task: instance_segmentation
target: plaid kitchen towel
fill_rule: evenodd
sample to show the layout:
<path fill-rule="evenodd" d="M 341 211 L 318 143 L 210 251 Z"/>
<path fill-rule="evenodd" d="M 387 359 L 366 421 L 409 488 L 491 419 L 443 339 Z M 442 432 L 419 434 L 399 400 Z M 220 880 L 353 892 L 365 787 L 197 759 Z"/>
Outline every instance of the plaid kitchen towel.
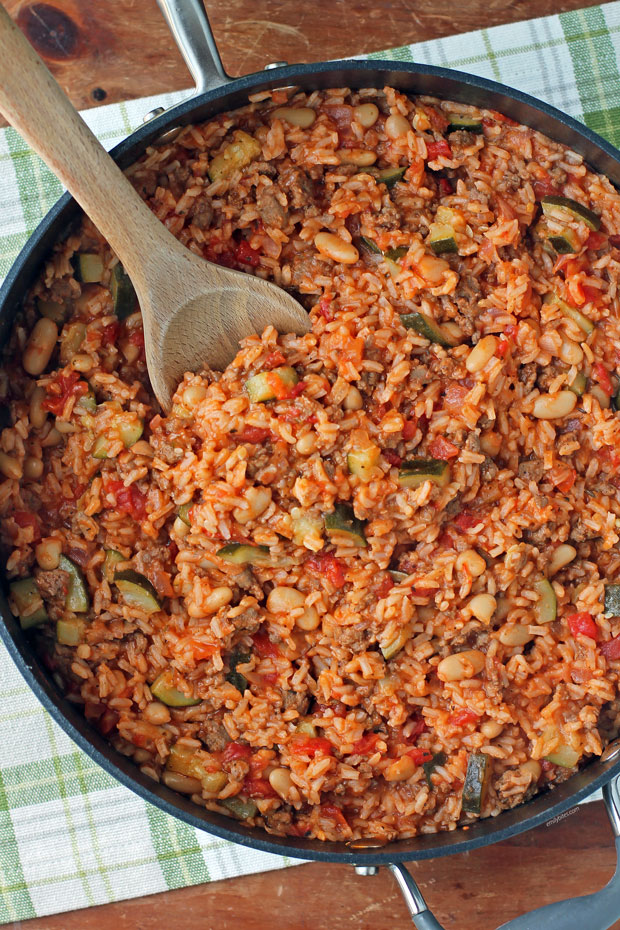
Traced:
<path fill-rule="evenodd" d="M 291 860 L 235 846 L 188 827 L 160 812 L 117 784 L 78 749 L 51 720 L 26 687 L 4 648 L 0 646 L 0 924 L 203 882 L 296 864 Z M 616 144 L 620 144 L 620 1 L 589 9 L 399 48 L 370 56 L 437 64 L 489 77 L 538 96 L 586 123 Z M 62 192 L 59 183 L 10 128 L 0 132 L 0 279 L 5 275 L 29 235 Z M 169 106 L 187 95 L 179 93 L 90 110 L 84 118 L 108 148 L 139 125 L 144 114 L 156 105 Z"/>

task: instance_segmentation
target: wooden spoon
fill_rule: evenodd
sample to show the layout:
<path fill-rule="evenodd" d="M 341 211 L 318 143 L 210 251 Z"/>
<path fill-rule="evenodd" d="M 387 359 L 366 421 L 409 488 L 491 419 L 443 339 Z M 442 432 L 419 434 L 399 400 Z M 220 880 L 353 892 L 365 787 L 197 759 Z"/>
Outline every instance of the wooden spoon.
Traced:
<path fill-rule="evenodd" d="M 91 132 L 35 52 L 0 5 L 0 111 L 70 191 L 119 257 L 135 288 L 143 315 L 147 364 L 152 386 L 163 408 L 168 411 L 176 387 L 186 371 L 196 371 L 206 366 L 223 370 L 237 352 L 239 340 L 272 324 L 279 332 L 303 334 L 310 330 L 309 316 L 299 303 L 284 291 L 258 277 L 221 267 L 196 256 L 181 244 L 151 212 L 124 175 Z"/>

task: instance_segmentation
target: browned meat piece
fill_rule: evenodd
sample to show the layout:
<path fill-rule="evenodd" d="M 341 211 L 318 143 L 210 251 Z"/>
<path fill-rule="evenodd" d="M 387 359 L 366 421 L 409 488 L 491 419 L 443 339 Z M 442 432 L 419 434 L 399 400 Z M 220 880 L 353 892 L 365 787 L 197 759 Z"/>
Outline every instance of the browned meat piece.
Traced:
<path fill-rule="evenodd" d="M 373 215 L 373 225 L 380 230 L 388 230 L 399 229 L 402 224 L 402 219 L 400 211 L 398 207 L 389 197 L 384 198 L 379 214 Z"/>
<path fill-rule="evenodd" d="M 537 780 L 535 780 L 533 773 L 525 773 L 518 768 L 516 769 L 511 769 L 503 773 L 494 785 L 500 802 L 503 808 L 509 808 L 514 807 L 521 803 L 537 789 Z"/>
<path fill-rule="evenodd" d="M 147 170 L 141 169 L 139 176 L 134 175 L 129 178 L 136 191 L 145 199 L 153 195 L 157 187 L 157 174 L 155 169 Z"/>
<path fill-rule="evenodd" d="M 531 362 L 520 366 L 518 376 L 519 380 L 524 386 L 525 393 L 531 392 L 536 382 L 537 374 L 537 366 L 535 362 Z"/>
<path fill-rule="evenodd" d="M 234 623 L 237 631 L 241 632 L 242 631 L 247 632 L 251 635 L 257 631 L 261 624 L 260 614 L 258 609 L 254 607 L 249 607 L 235 618 L 234 619 Z"/>
<path fill-rule="evenodd" d="M 79 297 L 80 293 L 80 284 L 72 277 L 65 277 L 54 280 L 50 287 L 49 294 L 49 299 L 63 303 L 71 299 Z"/>
<path fill-rule="evenodd" d="M 481 480 L 485 482 L 492 481 L 497 476 L 499 469 L 493 460 L 493 459 L 487 456 L 482 464 L 481 463 L 480 470 Z"/>
<path fill-rule="evenodd" d="M 277 168 L 271 162 L 258 161 L 253 163 L 252 167 L 260 174 L 264 175 L 270 178 L 275 178 L 277 175 Z"/>
<path fill-rule="evenodd" d="M 463 300 L 470 303 L 478 299 L 482 295 L 482 290 L 480 282 L 476 277 L 464 273 L 460 278 L 459 282 L 455 291 L 455 297 L 457 300 Z"/>
<path fill-rule="evenodd" d="M 454 149 L 459 147 L 464 148 L 474 145 L 479 141 L 479 135 L 467 130 L 456 130 L 449 134 L 449 140 L 450 146 Z"/>
<path fill-rule="evenodd" d="M 536 457 L 524 460 L 519 463 L 518 470 L 518 476 L 525 481 L 533 481 L 537 483 L 541 480 L 544 472 L 544 467 L 542 461 Z"/>
<path fill-rule="evenodd" d="M 281 229 L 287 225 L 289 219 L 288 212 L 280 202 L 278 197 L 279 189 L 276 184 L 266 187 L 260 187 L 257 191 L 257 206 L 262 220 L 265 226 L 275 227 Z"/>
<path fill-rule="evenodd" d="M 64 601 L 68 593 L 69 581 L 70 576 L 68 572 L 60 569 L 46 571 L 41 571 L 36 573 L 36 582 L 40 593 L 46 602 L 52 602 L 60 598 Z"/>
<path fill-rule="evenodd" d="M 280 184 L 288 196 L 289 204 L 295 209 L 306 207 L 314 201 L 315 197 L 315 183 L 306 173 L 302 168 L 292 167 L 283 170 L 279 178 Z"/>
<path fill-rule="evenodd" d="M 283 705 L 285 709 L 295 708 L 301 716 L 303 716 L 307 713 L 311 700 L 311 696 L 306 692 L 299 692 L 289 691 L 284 693 L 283 698 Z"/>
<path fill-rule="evenodd" d="M 462 651 L 470 649 L 478 649 L 486 652 L 489 643 L 490 635 L 487 630 L 480 629 L 475 621 L 472 621 L 472 625 L 468 625 L 461 630 L 451 641 L 450 647 L 454 650 L 458 649 Z"/>
<path fill-rule="evenodd" d="M 551 364 L 547 366 L 538 373 L 536 380 L 536 385 L 542 392 L 547 391 L 554 380 L 562 370 L 561 367 L 552 362 Z"/>
<path fill-rule="evenodd" d="M 205 744 L 210 752 L 218 752 L 223 750 L 230 741 L 227 731 L 221 723 L 216 720 L 206 719 L 199 729 L 199 736 Z"/>
<path fill-rule="evenodd" d="M 304 251 L 296 253 L 291 263 L 291 278 L 292 284 L 296 287 L 304 286 L 306 291 L 310 288 L 317 293 L 321 293 L 322 289 L 320 285 L 315 284 L 315 279 L 319 276 L 324 276 L 330 274 L 330 269 L 328 263 L 318 258 L 314 250 L 304 250 Z"/>
<path fill-rule="evenodd" d="M 203 230 L 210 228 L 213 218 L 213 209 L 210 198 L 205 195 L 202 195 L 195 200 L 193 205 L 189 212 L 189 219 L 191 224 Z"/>
<path fill-rule="evenodd" d="M 462 492 L 457 492 L 456 496 L 445 506 L 443 512 L 449 520 L 458 515 L 463 506 L 461 500 Z"/>
<path fill-rule="evenodd" d="M 548 542 L 555 537 L 556 523 L 552 521 L 539 527 L 523 530 L 523 539 L 528 543 L 542 550 Z"/>
<path fill-rule="evenodd" d="M 571 528 L 569 536 L 569 540 L 574 543 L 581 543 L 596 537 L 596 532 L 587 527 L 579 514 L 574 514 L 571 518 Z"/>
<path fill-rule="evenodd" d="M 255 576 L 251 568 L 247 567 L 241 573 L 235 576 L 235 583 L 241 590 L 248 593 L 258 600 L 261 600 L 263 596 L 263 591 Z"/>
<path fill-rule="evenodd" d="M 467 437 L 465 444 L 465 448 L 476 453 L 480 452 L 481 447 L 479 435 L 476 432 L 470 431 Z"/>

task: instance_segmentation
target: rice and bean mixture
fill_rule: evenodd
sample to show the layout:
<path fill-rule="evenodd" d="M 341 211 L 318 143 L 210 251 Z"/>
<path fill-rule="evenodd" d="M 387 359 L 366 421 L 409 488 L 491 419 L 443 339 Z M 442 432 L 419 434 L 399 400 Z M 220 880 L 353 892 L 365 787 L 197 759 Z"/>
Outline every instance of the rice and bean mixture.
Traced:
<path fill-rule="evenodd" d="M 313 330 L 303 338 L 267 331 L 246 340 L 226 372 L 187 373 L 167 417 L 149 390 L 140 313 L 130 282 L 106 243 L 87 220 L 58 245 L 30 293 L 14 329 L 2 376 L 0 521 L 12 607 L 61 687 L 103 734 L 148 775 L 207 807 L 280 835 L 381 842 L 457 827 L 508 808 L 563 780 L 618 735 L 620 657 L 620 421 L 619 362 L 620 197 L 607 180 L 590 172 L 578 155 L 498 113 L 400 93 L 384 90 L 272 91 L 150 149 L 127 173 L 156 216 L 196 255 L 273 280 L 294 293 L 309 310 Z"/>

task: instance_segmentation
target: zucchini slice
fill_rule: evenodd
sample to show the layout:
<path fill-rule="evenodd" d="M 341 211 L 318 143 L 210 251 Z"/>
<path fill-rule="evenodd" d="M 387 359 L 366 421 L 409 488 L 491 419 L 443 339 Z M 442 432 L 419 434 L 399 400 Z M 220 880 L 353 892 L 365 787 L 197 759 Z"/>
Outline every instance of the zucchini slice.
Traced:
<path fill-rule="evenodd" d="M 436 768 L 445 764 L 447 760 L 445 752 L 441 751 L 435 754 L 434 754 L 431 760 L 423 764 L 423 768 L 428 786 L 431 790 L 435 787 L 431 777 Z"/>
<path fill-rule="evenodd" d="M 59 644 L 70 646 L 76 646 L 83 642 L 85 625 L 82 619 L 75 617 L 69 617 L 67 618 L 58 620 L 56 626 L 56 639 Z"/>
<path fill-rule="evenodd" d="M 166 670 L 160 674 L 150 686 L 151 694 L 160 701 L 170 707 L 179 707 L 194 706 L 201 703 L 201 699 L 188 696 L 173 686 L 173 676 L 171 670 Z"/>
<path fill-rule="evenodd" d="M 225 679 L 230 683 L 243 695 L 248 685 L 248 681 L 242 674 L 237 671 L 237 665 L 245 664 L 250 661 L 251 655 L 234 650 L 229 657 L 229 666 L 230 670 Z"/>
<path fill-rule="evenodd" d="M 338 535 L 346 537 L 347 541 L 357 546 L 364 547 L 368 545 L 364 532 L 365 522 L 355 517 L 353 508 L 350 504 L 343 502 L 337 502 L 333 512 L 324 515 L 324 522 L 325 528 L 328 534 L 337 533 Z"/>
<path fill-rule="evenodd" d="M 582 372 L 578 372 L 570 385 L 568 389 L 574 393 L 580 398 L 585 392 L 587 384 L 587 380 L 585 374 Z"/>
<path fill-rule="evenodd" d="M 191 521 L 189 515 L 189 513 L 193 505 L 193 502 L 189 502 L 179 506 L 177 514 L 179 518 L 186 526 L 191 527 Z"/>
<path fill-rule="evenodd" d="M 595 327 L 594 323 L 577 309 L 571 306 L 554 293 L 548 292 L 543 296 L 543 303 L 550 304 L 556 304 L 562 313 L 574 322 L 581 328 L 583 332 L 589 335 L 593 332 Z"/>
<path fill-rule="evenodd" d="M 74 270 L 74 275 L 77 280 L 83 283 L 100 283 L 103 275 L 103 260 L 98 254 L 92 253 L 82 253 L 73 256 L 72 263 Z"/>
<path fill-rule="evenodd" d="M 94 458 L 102 460 L 108 458 L 109 448 L 109 443 L 107 437 L 103 435 L 99 435 L 95 441 L 91 449 L 91 454 Z"/>
<path fill-rule="evenodd" d="M 448 115 L 450 122 L 445 133 L 449 134 L 455 131 L 463 130 L 475 133 L 480 133 L 484 130 L 481 118 L 477 117 L 470 117 L 453 113 Z"/>
<path fill-rule="evenodd" d="M 547 761 L 564 768 L 574 768 L 577 764 L 580 758 L 580 754 L 570 746 L 564 745 L 560 745 L 556 750 L 545 757 Z"/>
<path fill-rule="evenodd" d="M 65 604 L 66 608 L 75 613 L 84 613 L 88 611 L 90 604 L 90 600 L 84 576 L 80 568 L 70 559 L 61 554 L 59 561 L 59 568 L 67 572 L 69 576 L 68 591 Z"/>
<path fill-rule="evenodd" d="M 397 570 L 388 570 L 388 573 L 396 584 L 399 584 L 406 580 L 409 577 L 407 573 Z"/>
<path fill-rule="evenodd" d="M 620 584 L 606 584 L 604 591 L 604 611 L 606 615 L 615 617 L 620 616 Z"/>
<path fill-rule="evenodd" d="M 558 254 L 571 254 L 579 252 L 581 247 L 581 243 L 575 231 L 569 227 L 565 227 L 559 231 L 550 228 L 544 217 L 538 223 L 535 228 L 536 232 L 545 242 L 549 243 Z"/>
<path fill-rule="evenodd" d="M 409 625 L 402 628 L 395 638 L 384 644 L 380 644 L 380 649 L 383 656 L 386 661 L 390 660 L 397 655 L 411 638 L 413 631 L 411 626 Z"/>
<path fill-rule="evenodd" d="M 438 324 L 429 316 L 420 311 L 409 314 L 404 314 L 400 316 L 400 322 L 407 329 L 413 329 L 432 343 L 438 344 L 446 348 L 451 348 L 457 346 L 459 342 L 452 337 Z"/>
<path fill-rule="evenodd" d="M 95 413 L 97 406 L 95 393 L 89 386 L 87 393 L 79 397 L 75 405 L 76 411 L 81 412 Z"/>
<path fill-rule="evenodd" d="M 569 213 L 573 217 L 584 222 L 591 230 L 596 231 L 600 229 L 601 223 L 600 217 L 595 213 L 575 200 L 560 196 L 550 195 L 542 198 L 541 203 L 542 209 L 544 214 L 553 216 L 557 210 L 562 210 Z"/>
<path fill-rule="evenodd" d="M 381 450 L 376 446 L 372 445 L 365 449 L 361 450 L 355 450 L 348 453 L 347 458 L 347 465 L 350 472 L 358 477 L 365 483 L 371 480 L 373 470 L 380 458 Z"/>
<path fill-rule="evenodd" d="M 368 237 L 360 236 L 359 238 L 359 242 L 362 248 L 369 252 L 373 254 L 382 255 L 382 251 L 374 241 Z"/>
<path fill-rule="evenodd" d="M 462 811 L 467 813 L 480 814 L 485 801 L 492 768 L 491 761 L 488 755 L 484 753 L 471 753 L 469 757 L 465 780 L 462 792 Z"/>
<path fill-rule="evenodd" d="M 236 564 L 252 564 L 264 562 L 268 562 L 270 559 L 269 547 L 265 546 L 257 546 L 240 543 L 230 543 L 217 550 L 216 554 L 221 558 L 229 562 Z"/>
<path fill-rule="evenodd" d="M 37 309 L 40 315 L 50 319 L 60 326 L 66 321 L 68 312 L 65 304 L 60 303 L 50 300 L 46 300 L 42 298 L 37 298 Z"/>
<path fill-rule="evenodd" d="M 114 580 L 115 566 L 121 562 L 126 561 L 125 557 L 119 552 L 113 549 L 106 549 L 102 570 L 103 577 L 110 583 Z"/>
<path fill-rule="evenodd" d="M 414 458 L 403 463 L 399 469 L 398 480 L 401 486 L 409 488 L 416 488 L 428 480 L 442 488 L 450 482 L 450 467 L 448 462 L 439 459 L 427 458 Z"/>
<path fill-rule="evenodd" d="M 384 257 L 388 260 L 393 262 L 397 262 L 407 254 L 409 247 L 404 245 L 388 249 L 384 254 Z"/>
<path fill-rule="evenodd" d="M 110 289 L 112 297 L 114 312 L 119 320 L 123 320 L 133 313 L 136 306 L 137 297 L 131 280 L 119 262 L 112 270 L 110 280 Z"/>
<path fill-rule="evenodd" d="M 534 609 L 537 615 L 537 621 L 540 626 L 554 621 L 557 615 L 557 598 L 552 585 L 547 579 L 542 579 L 534 584 L 534 588 L 539 595 L 539 599 Z"/>
<path fill-rule="evenodd" d="M 21 628 L 26 630 L 44 623 L 48 620 L 48 615 L 42 598 L 35 580 L 32 576 L 15 581 L 10 584 L 10 595 L 12 604 L 19 619 Z"/>
<path fill-rule="evenodd" d="M 126 420 L 123 418 L 118 425 L 118 431 L 121 439 L 126 448 L 130 448 L 143 436 L 144 426 L 142 419 L 136 417 L 134 420 Z"/>
<path fill-rule="evenodd" d="M 426 241 L 435 254 L 448 253 L 458 253 L 458 246 L 453 227 L 447 224 L 435 223 L 431 223 L 429 229 L 429 235 Z"/>
<path fill-rule="evenodd" d="M 232 814 L 237 819 L 244 821 L 254 817 L 258 811 L 257 805 L 251 800 L 244 801 L 237 796 L 218 801 L 218 804 L 222 806 Z"/>
<path fill-rule="evenodd" d="M 396 168 L 392 167 L 369 172 L 374 176 L 378 183 L 383 183 L 389 191 L 391 190 L 397 182 L 401 181 L 407 169 L 408 166 Z"/>
<path fill-rule="evenodd" d="M 267 372 L 260 372 L 248 379 L 245 383 L 245 389 L 251 403 L 262 403 L 285 397 L 287 393 L 287 389 L 297 384 L 299 380 L 296 370 L 289 366 L 283 366 Z"/>
<path fill-rule="evenodd" d="M 156 590 L 149 580 L 142 574 L 132 569 L 114 572 L 114 583 L 129 606 L 141 609 L 148 613 L 152 613 L 161 610 L 161 605 Z"/>

